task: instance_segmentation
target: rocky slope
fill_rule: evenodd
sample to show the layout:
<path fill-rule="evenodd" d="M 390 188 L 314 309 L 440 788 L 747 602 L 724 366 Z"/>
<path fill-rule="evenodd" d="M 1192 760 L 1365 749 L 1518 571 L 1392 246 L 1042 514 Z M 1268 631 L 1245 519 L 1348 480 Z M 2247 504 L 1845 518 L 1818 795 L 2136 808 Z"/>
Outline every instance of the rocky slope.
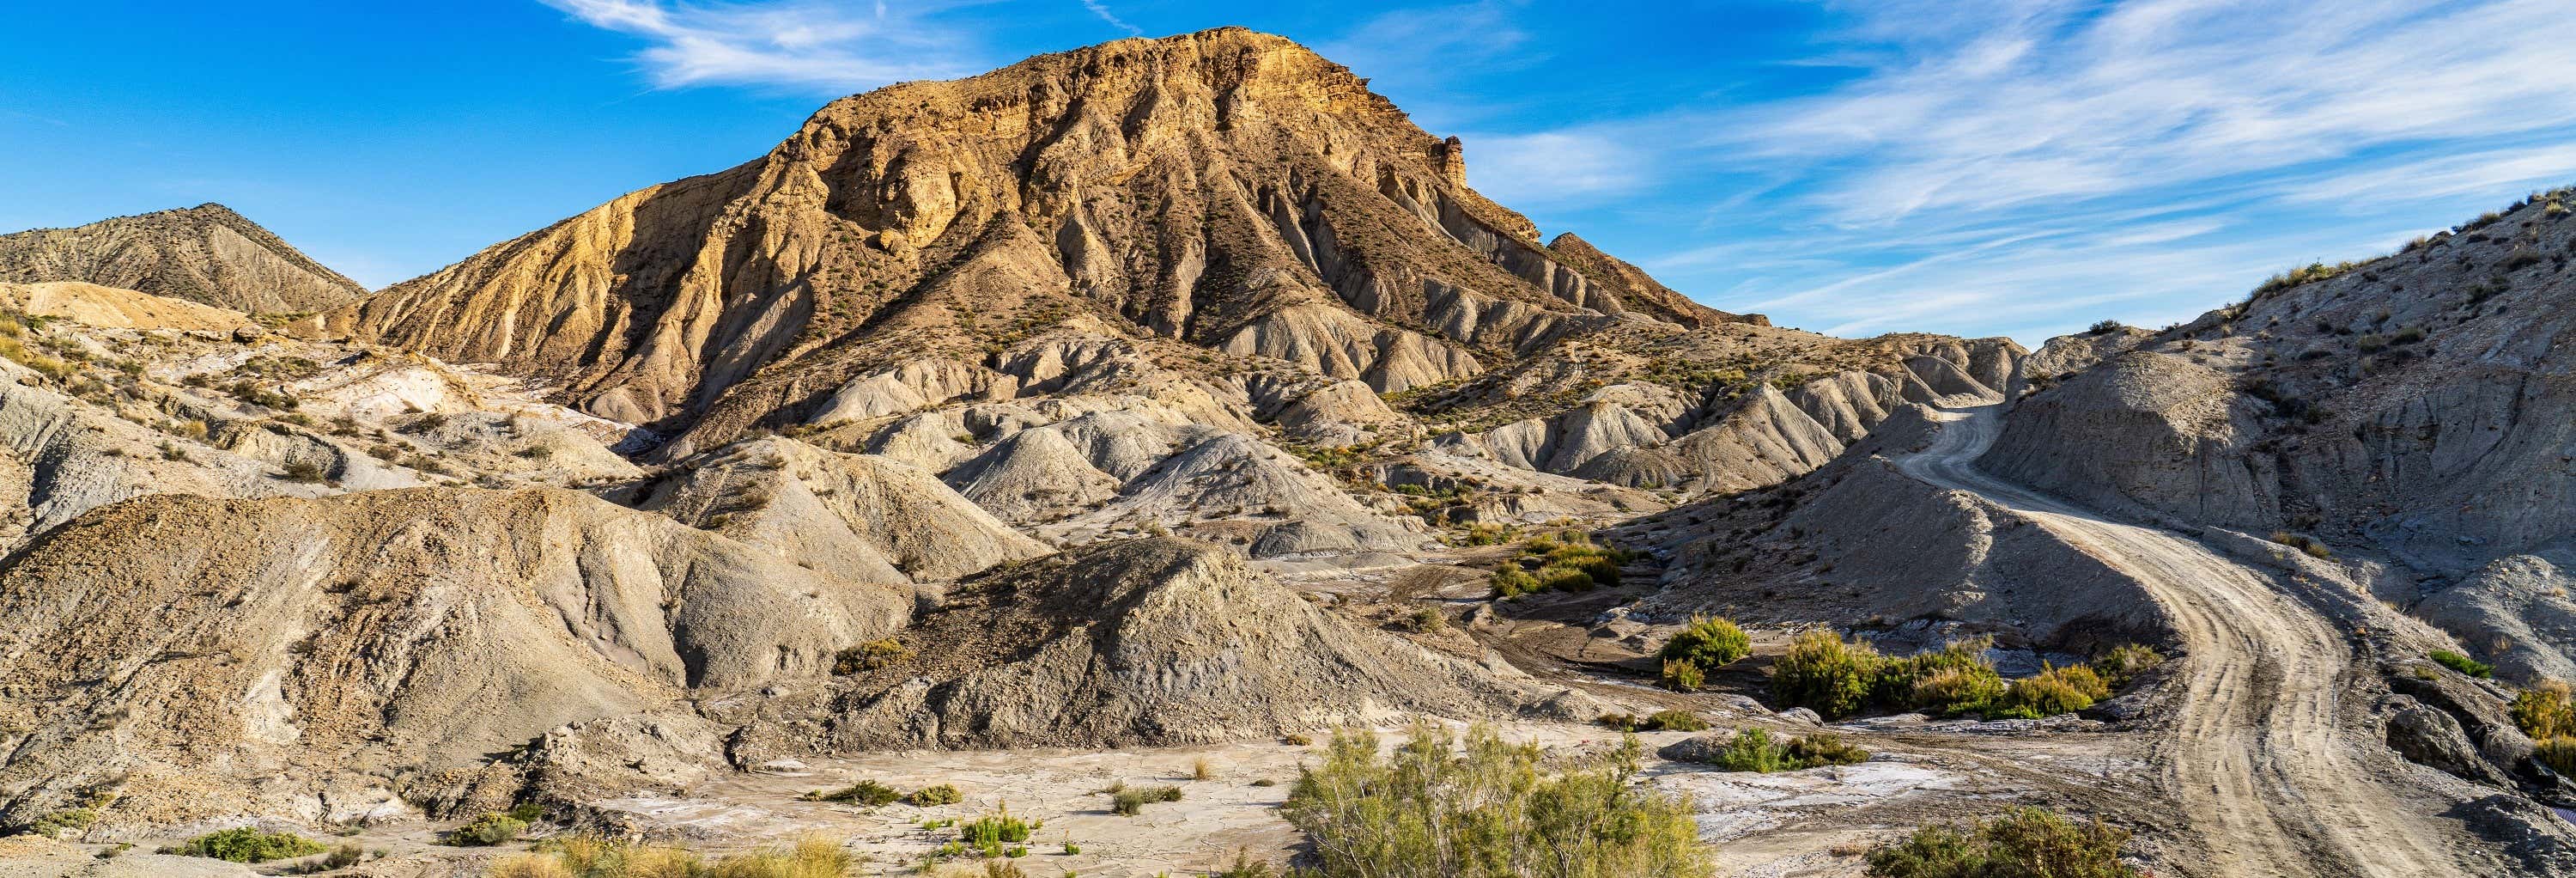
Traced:
<path fill-rule="evenodd" d="M 1467 376 L 1563 333 L 1639 319 L 1697 326 L 1737 319 L 1694 304 L 1575 238 L 1543 246 L 1530 223 L 1464 186 L 1462 146 L 1425 133 L 1346 70 L 1278 37 L 1228 28 L 1160 40 L 1128 40 L 1036 59 L 965 81 L 905 84 L 832 103 L 766 157 L 726 171 L 643 190 L 321 318 L 320 328 L 423 350 L 451 361 L 490 362 L 559 378 L 578 407 L 616 420 L 679 427 L 710 419 L 725 433 L 788 409 L 796 417 L 874 371 L 922 359 L 987 366 L 987 350 L 1077 315 L 1094 315 L 1118 333 L 1157 337 L 1281 362 L 1390 391 Z"/>
<path fill-rule="evenodd" d="M 20 283 L 74 281 L 134 290 L 250 313 L 307 313 L 352 302 L 368 294 L 362 286 L 304 255 L 272 233 L 222 205 L 212 204 L 109 219 L 69 229 L 38 229 L 0 236 L 0 281 Z"/>
<path fill-rule="evenodd" d="M 2576 642 L 2543 621 L 2565 611 L 2560 566 L 2576 558 L 2576 526 L 2564 512 L 2576 498 L 2576 438 L 2566 417 L 2576 364 L 2562 344 L 2576 320 L 2576 284 L 2567 271 L 2576 250 L 2576 198 L 2563 190 L 2540 195 L 2386 257 L 2340 266 L 2315 266 L 2285 275 L 2241 302 L 2157 333 L 2122 331 L 2090 344 L 2099 362 L 2051 378 L 2015 404 L 1985 465 L 1997 474 L 2095 505 L 2164 520 L 2318 539 L 2320 550 L 2388 566 L 2372 587 L 2374 594 L 2444 625 L 2470 653 L 2496 660 L 2512 678 L 2576 675 Z"/>

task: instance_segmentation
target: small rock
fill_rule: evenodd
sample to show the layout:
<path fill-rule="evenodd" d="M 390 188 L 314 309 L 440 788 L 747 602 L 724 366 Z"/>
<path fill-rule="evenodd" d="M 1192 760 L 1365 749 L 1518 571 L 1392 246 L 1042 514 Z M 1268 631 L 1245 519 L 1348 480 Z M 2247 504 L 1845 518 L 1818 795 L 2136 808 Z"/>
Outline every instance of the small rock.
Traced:
<path fill-rule="evenodd" d="M 1822 719 L 1817 713 L 1810 709 L 1801 707 L 1780 711 L 1777 715 L 1781 720 L 1811 725 L 1822 725 Z"/>
<path fill-rule="evenodd" d="M 259 326 L 247 324 L 236 328 L 232 331 L 231 336 L 235 342 L 246 344 L 254 342 L 268 335 L 267 330 Z"/>

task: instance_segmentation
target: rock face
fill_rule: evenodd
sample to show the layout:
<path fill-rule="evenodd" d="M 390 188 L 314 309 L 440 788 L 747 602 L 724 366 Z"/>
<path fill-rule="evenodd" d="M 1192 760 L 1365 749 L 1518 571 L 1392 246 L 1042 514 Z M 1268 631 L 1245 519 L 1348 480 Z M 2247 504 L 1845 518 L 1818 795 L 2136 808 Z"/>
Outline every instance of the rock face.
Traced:
<path fill-rule="evenodd" d="M 12 751 L 0 771 L 0 816 L 16 824 L 61 806 L 77 792 L 112 782 L 126 799 L 207 816 L 249 807 L 329 820 L 324 802 L 366 798 L 349 788 L 417 796 L 434 793 L 441 772 L 465 769 L 560 725 L 665 708 L 689 690 L 722 691 L 827 675 L 839 650 L 900 628 L 912 609 L 911 589 L 856 583 L 807 569 L 753 547 L 574 492 L 417 489 L 326 498 L 234 501 L 162 494 L 110 506 L 48 535 L 0 573 L 0 679 L 8 680 Z"/>
<path fill-rule="evenodd" d="M 352 302 L 368 294 L 359 284 L 313 261 L 270 232 L 220 204 L 209 205 L 116 218 L 68 229 L 41 229 L 0 236 L 0 282 L 75 281 L 171 297 L 244 312 L 310 312 Z"/>
<path fill-rule="evenodd" d="M 980 364 L 986 348 L 1084 314 L 1131 332 L 1282 361 L 1386 392 L 1457 379 L 1569 329 L 1639 319 L 1688 326 L 1736 318 L 1698 306 L 1576 239 L 1542 246 L 1531 223 L 1462 185 L 1460 144 L 1428 135 L 1346 70 L 1283 38 L 1226 28 L 1159 40 L 1127 40 L 1035 59 L 968 80 L 903 84 L 831 103 L 767 156 L 726 171 L 644 189 L 323 316 L 311 327 L 558 380 L 577 407 L 616 420 L 675 427 L 709 417 L 737 428 L 783 408 L 806 406 L 854 378 L 924 356 Z"/>
<path fill-rule="evenodd" d="M 1246 568 L 1237 555 L 1205 544 L 1169 538 L 1106 543 L 970 578 L 951 591 L 948 604 L 922 617 L 900 637 L 916 655 L 858 674 L 832 701 L 823 746 L 836 749 L 1133 746 L 1261 737 L 1417 713 L 1475 718 L 1533 710 L 1562 693 L 1335 620 L 1288 590 Z M 755 727 L 748 738 L 759 746 L 793 747 L 787 730 Z"/>

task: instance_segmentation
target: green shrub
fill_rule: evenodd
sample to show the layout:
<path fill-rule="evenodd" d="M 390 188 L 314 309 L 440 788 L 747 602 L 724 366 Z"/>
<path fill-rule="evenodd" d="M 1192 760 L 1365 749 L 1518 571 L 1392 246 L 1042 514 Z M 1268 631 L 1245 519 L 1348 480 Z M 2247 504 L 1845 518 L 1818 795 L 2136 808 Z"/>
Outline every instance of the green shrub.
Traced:
<path fill-rule="evenodd" d="M 1990 665 L 1971 668 L 1944 668 L 1914 682 L 1908 702 L 1916 708 L 1952 715 L 1983 710 L 2002 700 L 2010 686 Z"/>
<path fill-rule="evenodd" d="M 2571 698 L 2571 689 L 2566 683 L 2544 678 L 2516 695 L 2511 705 L 2511 714 L 2517 727 L 2534 740 L 2541 741 L 2564 736 L 2576 736 L 2576 698 Z"/>
<path fill-rule="evenodd" d="M 1541 587 L 1539 581 L 1516 564 L 1509 564 L 1494 571 L 1489 580 L 1493 596 L 1497 598 L 1510 598 L 1535 592 Z"/>
<path fill-rule="evenodd" d="M 846 676 L 891 666 L 912 657 L 912 651 L 895 638 L 883 638 L 866 642 L 838 651 L 835 656 L 834 674 Z"/>
<path fill-rule="evenodd" d="M 1771 736 L 1768 731 L 1758 728 L 1747 728 L 1740 731 L 1716 755 L 1711 764 L 1724 771 L 1768 773 L 1795 769 L 1784 742 Z"/>
<path fill-rule="evenodd" d="M 962 794 L 954 785 L 940 784 L 917 789 L 903 798 L 906 803 L 919 807 L 932 807 L 962 802 Z"/>
<path fill-rule="evenodd" d="M 1643 748 L 1633 737 L 1603 759 L 1551 774 L 1538 746 L 1509 744 L 1486 726 L 1469 730 L 1463 744 L 1446 728 L 1420 722 L 1409 741 L 1384 755 L 1374 735 L 1357 729 L 1337 733 L 1324 750 L 1322 765 L 1303 771 L 1282 815 L 1310 838 L 1324 878 L 1377 876 L 1566 875 L 1701 878 L 1714 874 L 1708 851 L 1699 841 L 1689 802 L 1636 781 Z"/>
<path fill-rule="evenodd" d="M 1870 754 L 1865 749 L 1845 741 L 1839 734 L 1819 731 L 1794 738 L 1786 745 L 1789 757 L 1803 767 L 1856 764 L 1867 761 Z"/>
<path fill-rule="evenodd" d="M 1796 737 L 1778 737 L 1761 728 L 1748 728 L 1738 732 L 1716 755 L 1711 764 L 1724 771 L 1769 772 L 1790 771 L 1823 766 L 1856 764 L 1868 760 L 1868 752 L 1829 732 L 1818 732 Z"/>
<path fill-rule="evenodd" d="M 2077 683 L 2062 676 L 2045 675 L 2014 681 L 2001 701 L 1986 713 L 1993 718 L 2033 719 L 2082 710 L 2091 707 L 2095 700 Z"/>
<path fill-rule="evenodd" d="M 489 846 L 501 844 L 514 840 L 526 829 L 528 822 L 504 813 L 487 812 L 450 831 L 446 836 L 446 843 L 457 846 Z"/>
<path fill-rule="evenodd" d="M 2473 660 L 2463 654 L 2446 650 L 2436 650 L 2429 655 L 2432 660 L 2462 674 L 2478 678 L 2491 678 L 2493 669 L 2491 665 Z"/>
<path fill-rule="evenodd" d="M 958 839 L 953 843 L 960 849 L 973 851 L 988 859 L 999 858 L 1007 854 L 1006 845 L 1015 846 L 1023 844 L 1040 825 L 1025 821 L 1010 814 L 1005 803 L 996 815 L 989 815 L 960 826 Z"/>
<path fill-rule="evenodd" d="M 2162 664 L 2166 657 L 2150 646 L 2130 643 L 2116 646 L 2105 652 L 2096 659 L 2093 666 L 2110 680 L 2115 687 L 2125 685 L 2147 671 Z"/>
<path fill-rule="evenodd" d="M 904 797 L 896 789 L 873 779 L 863 779 L 852 785 L 836 790 L 820 790 L 808 793 L 802 797 L 806 800 L 851 804 L 873 807 L 889 804 Z"/>
<path fill-rule="evenodd" d="M 1848 643 L 1830 631 L 1819 629 L 1800 634 L 1776 664 L 1771 686 L 1775 698 L 1784 704 L 1807 707 L 1828 718 L 1845 717 L 1860 709 L 1868 700 L 1882 657 L 1866 644 Z"/>
<path fill-rule="evenodd" d="M 1565 591 L 1578 593 L 1588 591 L 1596 586 L 1597 581 L 1591 572 L 1581 567 L 1553 564 L 1539 568 L 1536 574 L 1540 589 Z"/>
<path fill-rule="evenodd" d="M 2561 736 L 2541 741 L 2535 746 L 2534 758 L 2544 765 L 2561 774 L 2576 775 L 2576 737 Z"/>
<path fill-rule="evenodd" d="M 307 856 L 324 852 L 328 848 L 314 840 L 289 832 L 265 832 L 253 827 L 236 827 L 199 836 L 167 852 L 188 856 L 205 857 L 240 863 L 256 863 L 285 858 Z"/>
<path fill-rule="evenodd" d="M 1698 665 L 1685 660 L 1665 659 L 1662 663 L 1659 679 L 1659 684 L 1668 689 L 1679 692 L 1693 692 L 1705 685 L 1705 675 Z"/>
<path fill-rule="evenodd" d="M 2117 855 L 2130 836 L 2128 831 L 2097 822 L 2081 822 L 2039 808 L 2019 808 L 1972 826 L 1939 825 L 1922 827 L 1904 842 L 1870 852 L 1868 875 L 1878 878 L 2138 878 L 2143 873 L 2120 862 Z"/>
<path fill-rule="evenodd" d="M 1665 644 L 1659 655 L 1668 662 L 1684 661 L 1703 671 L 1714 670 L 1744 658 L 1750 654 L 1749 638 L 1737 624 L 1728 619 L 1694 616 L 1688 625 Z"/>

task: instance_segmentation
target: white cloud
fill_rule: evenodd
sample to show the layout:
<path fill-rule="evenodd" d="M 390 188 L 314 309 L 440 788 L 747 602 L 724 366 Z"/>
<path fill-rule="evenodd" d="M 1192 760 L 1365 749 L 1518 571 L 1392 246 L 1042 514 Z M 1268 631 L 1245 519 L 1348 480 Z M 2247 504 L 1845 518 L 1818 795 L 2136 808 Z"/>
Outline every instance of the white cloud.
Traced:
<path fill-rule="evenodd" d="M 1612 133 L 1580 131 L 1559 131 L 1525 135 L 1461 135 L 1471 185 L 1505 205 L 1538 207 L 1630 191 L 1646 183 L 1651 156 L 1621 141 Z"/>
<path fill-rule="evenodd" d="M 1096 17 L 1113 26 L 1134 36 L 1144 36 L 1143 30 L 1121 19 L 1099 0 L 1081 0 L 1083 6 Z"/>
<path fill-rule="evenodd" d="M 1762 108 L 1744 126 L 1718 126 L 1710 144 L 1745 149 L 1774 161 L 1855 158 L 1860 166 L 1822 183 L 1815 202 L 1845 220 L 1885 223 L 1922 210 L 1997 210 L 2062 199 L 2104 197 L 2339 160 L 2380 148 L 2516 134 L 2563 126 L 2576 117 L 2576 82 L 2561 74 L 2576 67 L 2576 19 L 2561 0 L 2214 3 L 2203 0 L 2134 0 L 2109 6 L 2066 0 L 2027 6 L 1943 43 L 1903 43 L 1880 65 L 1833 93 Z M 1875 35 L 1906 24 L 1903 8 L 1863 12 L 1860 33 Z"/>
<path fill-rule="evenodd" d="M 541 0 L 587 24 L 642 38 L 650 44 L 635 57 L 657 86 L 676 87 L 705 84 L 758 85 L 846 93 L 906 80 L 957 77 L 978 71 L 965 39 L 957 32 L 924 20 L 936 7 L 929 4 L 862 4 L 801 0 L 715 4 L 692 4 L 655 0 Z"/>
<path fill-rule="evenodd" d="M 1805 96 L 1735 107 L 1681 109 L 1655 116 L 1587 124 L 1573 132 L 1647 152 L 1621 160 L 1640 170 L 1625 189 L 1571 190 L 1566 205 L 1607 207 L 1627 192 L 1706 186 L 1702 199 L 1731 205 L 1703 234 L 1730 238 L 1641 260 L 1722 307 L 1772 311 L 1786 322 L 1860 333 L 1901 329 L 2012 334 L 2028 342 L 2108 316 L 2141 323 L 2176 320 L 2240 296 L 2265 274 L 2303 261 L 2368 256 L 2420 229 L 2450 225 L 2538 188 L 2576 180 L 2576 20 L 2562 0 L 2273 0 L 2026 0 L 1989 4 L 1891 0 L 1828 4 L 1848 25 L 1820 39 L 1808 61 L 1849 71 L 1849 78 Z"/>

